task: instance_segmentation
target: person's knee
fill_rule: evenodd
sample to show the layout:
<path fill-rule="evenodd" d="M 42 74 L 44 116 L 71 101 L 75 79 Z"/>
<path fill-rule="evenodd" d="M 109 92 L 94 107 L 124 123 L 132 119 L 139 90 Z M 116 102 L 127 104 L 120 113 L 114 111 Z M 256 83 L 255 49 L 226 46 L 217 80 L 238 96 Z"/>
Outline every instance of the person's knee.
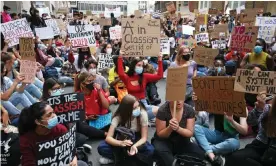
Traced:
<path fill-rule="evenodd" d="M 154 154 L 155 148 L 153 147 L 154 146 L 149 143 L 147 143 L 146 148 L 146 152 L 148 156 L 152 156 Z"/>
<path fill-rule="evenodd" d="M 201 125 L 195 124 L 194 131 L 195 135 L 197 133 L 201 133 L 202 131 L 202 126 Z"/>
<path fill-rule="evenodd" d="M 104 141 L 102 141 L 99 145 L 97 149 L 99 154 L 103 156 L 105 154 L 106 154 L 109 149 L 109 145 Z"/>
<path fill-rule="evenodd" d="M 240 141 L 237 139 L 234 138 L 230 138 L 225 141 L 228 143 L 231 150 L 233 152 L 239 149 L 240 145 Z"/>

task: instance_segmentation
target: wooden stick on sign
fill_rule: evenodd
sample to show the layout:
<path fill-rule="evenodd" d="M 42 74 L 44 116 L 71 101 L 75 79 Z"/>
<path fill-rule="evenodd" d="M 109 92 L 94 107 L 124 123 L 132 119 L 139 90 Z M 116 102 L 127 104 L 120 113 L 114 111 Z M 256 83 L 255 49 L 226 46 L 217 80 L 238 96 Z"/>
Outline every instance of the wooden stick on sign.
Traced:
<path fill-rule="evenodd" d="M 174 107 L 173 114 L 173 118 L 176 118 L 176 101 L 174 101 Z"/>

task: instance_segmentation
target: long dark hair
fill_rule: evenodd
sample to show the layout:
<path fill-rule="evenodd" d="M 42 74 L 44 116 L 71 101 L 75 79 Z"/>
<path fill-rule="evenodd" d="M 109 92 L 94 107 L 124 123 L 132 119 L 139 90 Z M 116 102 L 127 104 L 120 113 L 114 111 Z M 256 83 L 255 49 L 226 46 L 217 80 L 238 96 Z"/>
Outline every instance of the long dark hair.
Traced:
<path fill-rule="evenodd" d="M 118 57 L 120 57 L 116 55 L 112 57 L 113 59 L 114 66 L 114 70 L 117 74 L 118 72 L 118 66 L 117 61 L 118 63 Z M 123 64 L 124 72 L 126 68 L 124 62 Z"/>
<path fill-rule="evenodd" d="M 129 68 L 129 69 L 127 73 L 127 75 L 131 77 L 132 76 L 134 76 L 135 72 L 135 67 L 138 62 L 143 61 L 143 59 L 139 57 L 134 58 L 130 63 Z M 143 73 L 142 73 L 138 75 L 139 77 L 138 82 L 141 87 L 143 86 Z"/>
<path fill-rule="evenodd" d="M 95 65 L 97 69 L 98 63 L 98 62 L 91 57 L 92 58 L 90 58 L 84 63 L 84 67 L 87 71 L 90 65 L 91 64 L 95 64 Z"/>
<path fill-rule="evenodd" d="M 24 108 L 21 113 L 19 117 L 19 125 L 18 123 L 19 134 L 22 135 L 30 131 L 34 131 L 37 125 L 35 122 L 35 120 L 40 120 L 41 118 L 45 113 L 45 108 L 48 104 L 48 103 L 44 101 L 42 102 L 38 102 L 33 104 L 29 107 Z"/>
<path fill-rule="evenodd" d="M 44 83 L 43 88 L 42 99 L 41 97 L 42 101 L 46 101 L 50 96 L 49 91 L 51 89 L 57 84 L 59 84 L 57 80 L 53 78 L 48 78 Z"/>
<path fill-rule="evenodd" d="M 1 85 L 3 88 L 4 84 L 3 77 L 5 76 L 2 76 L 3 71 L 4 73 L 5 64 L 2 60 L 1 63 Z"/>
<path fill-rule="evenodd" d="M 274 96 L 273 102 L 271 107 L 268 113 L 264 115 L 264 117 L 261 122 L 262 125 L 264 129 L 267 134 L 270 133 L 275 132 L 276 130 L 275 131 L 276 119 L 276 97 Z"/>
<path fill-rule="evenodd" d="M 78 63 L 78 68 L 81 69 L 83 68 L 83 64 L 85 59 L 85 55 L 86 55 L 88 60 L 91 56 L 91 53 L 89 48 L 88 46 L 88 51 L 86 52 L 84 52 L 80 49 L 82 48 L 79 48 L 78 53 L 79 53 L 78 58 L 78 62 L 77 65 Z"/>
<path fill-rule="evenodd" d="M 114 119 L 117 115 L 120 119 L 120 125 L 124 126 L 128 128 L 132 127 L 131 126 L 132 114 L 133 110 L 133 106 L 136 101 L 137 101 L 135 97 L 129 94 L 125 96 L 124 97 L 121 102 L 113 117 Z M 141 109 L 141 111 L 146 109 L 145 108 L 143 104 L 144 103 L 139 102 L 139 105 Z"/>
<path fill-rule="evenodd" d="M 101 52 L 102 53 L 106 53 L 106 49 L 108 45 L 111 45 L 111 47 L 113 46 L 109 43 L 106 44 L 104 44 L 102 49 Z"/>

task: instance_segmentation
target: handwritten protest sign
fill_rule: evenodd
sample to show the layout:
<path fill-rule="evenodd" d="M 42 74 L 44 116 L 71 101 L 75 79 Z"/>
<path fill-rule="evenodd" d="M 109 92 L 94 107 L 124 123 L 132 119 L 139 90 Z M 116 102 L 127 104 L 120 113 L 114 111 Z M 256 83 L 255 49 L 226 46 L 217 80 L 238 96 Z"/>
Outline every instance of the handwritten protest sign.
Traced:
<path fill-rule="evenodd" d="M 207 15 L 203 14 L 199 15 L 196 17 L 196 31 L 201 32 L 206 32 L 207 30 L 206 26 L 207 28 Z"/>
<path fill-rule="evenodd" d="M 121 11 L 120 7 L 118 7 L 114 9 L 109 8 L 105 7 L 104 17 L 106 18 L 110 18 L 111 17 L 111 13 L 115 14 L 114 15 L 115 18 L 116 16 L 116 18 L 121 16 Z"/>
<path fill-rule="evenodd" d="M 275 37 L 276 22 L 276 18 L 274 17 L 256 17 L 255 26 L 259 26 L 258 37 L 259 38 L 265 39 L 266 43 L 271 43 L 273 39 L 274 35 Z"/>
<path fill-rule="evenodd" d="M 201 34 L 196 34 L 195 37 L 196 42 L 197 40 L 197 43 L 204 42 L 209 42 L 209 34 L 207 33 L 199 33 Z"/>
<path fill-rule="evenodd" d="M 230 46 L 231 50 L 233 50 L 245 52 L 252 52 L 252 50 L 255 46 L 256 41 L 258 34 L 258 27 L 256 26 L 235 26 L 232 31 L 231 37 L 231 41 Z"/>
<path fill-rule="evenodd" d="M 212 49 L 226 49 L 227 41 L 225 40 L 215 40 L 211 42 L 212 44 Z"/>
<path fill-rule="evenodd" d="M 35 81 L 37 66 L 36 61 L 25 60 L 21 60 L 20 63 L 20 74 L 26 77 L 25 78 L 22 82 L 25 83 L 29 84 L 34 82 Z"/>
<path fill-rule="evenodd" d="M 19 44 L 19 38 L 22 37 L 34 37 L 33 33 L 30 27 L 28 22 L 27 22 L 26 18 L 22 18 L 24 19 L 13 20 L 15 21 L 10 21 L 6 23 L 2 23 L 1 26 L 1 32 L 3 35 L 5 40 L 10 40 L 9 47 Z"/>
<path fill-rule="evenodd" d="M 161 38 L 160 45 L 160 49 L 163 55 L 164 54 L 168 54 L 169 56 L 170 52 L 170 46 L 169 39 L 167 38 Z"/>
<path fill-rule="evenodd" d="M 244 93 L 234 91 L 234 86 L 235 78 L 233 77 L 226 77 L 216 76 L 214 77 L 194 77 L 192 80 L 193 89 L 197 97 L 197 99 L 195 102 L 195 110 L 198 111 L 206 111 L 210 113 L 219 114 L 224 114 L 224 112 L 229 114 L 233 113 L 232 114 L 238 117 L 246 117 L 246 106 L 244 98 Z"/>
<path fill-rule="evenodd" d="M 178 42 L 179 45 L 182 46 L 186 46 L 191 48 L 195 48 L 197 43 L 195 39 L 179 39 Z"/>
<path fill-rule="evenodd" d="M 100 54 L 99 54 L 98 69 L 101 69 L 112 68 L 114 64 L 113 61 L 113 55 L 107 54 L 102 54 L 104 53 Z"/>
<path fill-rule="evenodd" d="M 214 29 L 213 30 L 210 34 L 210 36 L 212 39 L 216 38 L 214 39 L 218 39 L 222 37 L 222 36 L 226 37 L 226 35 L 228 31 L 228 24 L 217 24 L 219 25 L 214 25 Z M 224 33 L 224 35 L 220 35 L 222 34 L 220 33 Z"/>
<path fill-rule="evenodd" d="M 52 27 L 54 34 L 54 36 L 60 35 L 60 30 L 57 23 L 55 19 L 49 19 L 45 20 L 45 22 L 47 26 L 48 27 Z"/>
<path fill-rule="evenodd" d="M 37 143 L 37 150 L 38 148 L 37 155 L 37 166 L 55 166 L 68 165 L 71 163 L 75 156 L 76 138 L 76 124 L 74 124 L 67 133 L 64 134 L 52 140 Z"/>
<path fill-rule="evenodd" d="M 48 103 L 51 105 L 58 117 L 59 123 L 63 124 L 65 123 L 69 123 L 77 121 L 81 121 L 85 120 L 85 111 L 84 94 L 82 93 L 73 93 L 69 94 L 66 94 L 58 96 L 54 96 L 47 99 Z"/>
<path fill-rule="evenodd" d="M 121 26 L 116 26 L 114 27 L 110 27 L 109 30 L 110 35 L 110 39 L 114 40 L 115 39 L 121 39 L 122 38 L 121 31 Z"/>
<path fill-rule="evenodd" d="M 243 23 L 247 23 L 254 22 L 256 18 L 257 13 L 258 15 L 258 10 L 255 8 L 251 8 L 253 9 L 245 9 L 241 11 L 240 18 L 240 22 Z"/>
<path fill-rule="evenodd" d="M 54 37 L 54 33 L 52 27 L 44 27 L 40 28 L 35 28 L 36 36 L 40 37 L 38 38 L 42 40 L 45 39 L 53 39 Z"/>
<path fill-rule="evenodd" d="M 71 42 L 73 47 L 76 48 L 89 47 L 96 46 L 96 40 L 94 34 L 94 27 L 90 24 L 86 25 L 81 25 L 69 26 L 68 24 L 68 31 Z"/>
<path fill-rule="evenodd" d="M 176 11 L 175 5 L 174 2 L 168 2 L 170 3 L 166 3 L 166 8 L 169 13 L 172 13 Z"/>
<path fill-rule="evenodd" d="M 111 24 L 111 19 L 106 19 L 103 18 L 99 19 L 99 25 L 104 26 L 110 26 Z"/>
<path fill-rule="evenodd" d="M 219 50 L 218 49 L 214 49 L 202 47 L 196 47 L 194 51 L 194 61 L 198 62 L 196 63 L 201 65 L 208 66 L 206 67 L 212 66 L 214 65 L 214 61 L 215 57 L 219 54 Z"/>
<path fill-rule="evenodd" d="M 122 45 L 121 49 L 125 51 L 125 56 L 158 56 L 160 51 L 160 20 L 158 19 L 148 20 L 150 19 L 132 19 L 126 18 L 128 19 L 122 19 Z"/>
<path fill-rule="evenodd" d="M 186 91 L 187 77 L 188 71 L 188 67 L 184 66 L 186 67 L 168 68 L 167 78 L 166 93 L 166 100 L 171 101 L 185 100 Z"/>
<path fill-rule="evenodd" d="M 101 29 L 100 25 L 94 25 L 94 28 L 95 32 L 100 32 L 101 30 Z"/>
<path fill-rule="evenodd" d="M 182 33 L 188 35 L 193 35 L 195 28 L 191 26 L 187 25 L 182 25 Z"/>
<path fill-rule="evenodd" d="M 30 60 L 35 61 L 34 43 L 32 36 L 31 38 L 29 38 L 23 37 L 25 38 L 20 38 L 19 40 L 20 50 L 20 54 L 23 60 Z"/>
<path fill-rule="evenodd" d="M 274 71 L 256 71 L 252 70 L 238 69 L 236 73 L 235 85 L 234 90 L 236 91 L 250 93 L 257 94 L 261 92 L 266 92 L 267 94 L 276 95 L 276 72 Z"/>
<path fill-rule="evenodd" d="M 135 17 L 138 18 L 142 16 L 142 12 L 139 10 L 135 10 L 134 13 Z"/>

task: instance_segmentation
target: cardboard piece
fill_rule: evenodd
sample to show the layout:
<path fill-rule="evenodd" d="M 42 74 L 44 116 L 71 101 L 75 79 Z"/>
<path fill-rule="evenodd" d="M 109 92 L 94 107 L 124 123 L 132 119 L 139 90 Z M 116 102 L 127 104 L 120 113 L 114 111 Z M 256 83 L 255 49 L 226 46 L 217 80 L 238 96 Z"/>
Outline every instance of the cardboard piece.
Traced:
<path fill-rule="evenodd" d="M 135 57 L 136 56 L 158 56 L 160 52 L 160 20 L 158 19 L 152 19 L 154 20 L 146 19 L 132 19 L 126 18 L 128 19 L 122 19 L 122 43 L 121 50 L 125 50 L 125 56 Z"/>
<path fill-rule="evenodd" d="M 209 7 L 208 14 L 213 15 L 217 15 L 218 13 L 218 9 L 210 8 Z"/>
<path fill-rule="evenodd" d="M 19 44 L 19 38 L 22 37 L 34 37 L 34 35 L 30 27 L 28 22 L 27 22 L 26 18 L 22 18 L 24 19 L 13 20 L 15 21 L 10 21 L 6 23 L 2 23 L 1 26 L 1 32 L 3 35 L 5 40 L 9 40 L 9 47 Z"/>
<path fill-rule="evenodd" d="M 201 14 L 197 16 L 196 19 L 196 31 L 199 32 L 207 32 L 207 15 L 203 14 Z M 203 28 L 205 29 L 202 29 Z"/>
<path fill-rule="evenodd" d="M 45 22 L 47 26 L 47 27 L 51 27 L 53 29 L 54 35 L 55 36 L 61 35 L 60 34 L 60 30 L 55 19 L 48 19 L 46 20 L 45 21 Z"/>
<path fill-rule="evenodd" d="M 35 28 L 36 36 L 38 36 L 40 40 L 49 39 L 53 39 L 54 37 L 54 32 L 52 27 L 44 27 L 40 28 Z"/>
<path fill-rule="evenodd" d="M 197 40 L 197 43 L 204 42 L 209 42 L 209 34 L 207 33 L 199 33 L 201 34 L 196 34 L 195 37 L 196 42 Z"/>
<path fill-rule="evenodd" d="M 142 12 L 140 10 L 136 10 L 135 9 L 134 14 L 136 18 L 140 18 L 142 16 Z"/>
<path fill-rule="evenodd" d="M 176 9 L 174 2 L 168 2 L 170 3 L 166 3 L 166 8 L 169 13 L 173 13 L 177 10 Z"/>
<path fill-rule="evenodd" d="M 258 38 L 261 38 L 265 40 L 267 44 L 268 43 L 272 43 L 273 41 L 273 37 L 275 36 L 276 22 L 274 17 L 256 17 L 255 26 L 259 26 L 258 34 Z"/>
<path fill-rule="evenodd" d="M 259 10 L 255 8 L 251 8 L 253 9 L 245 9 L 241 11 L 240 18 L 240 22 L 243 23 L 247 23 L 254 22 L 256 18 L 256 16 L 259 12 Z"/>
<path fill-rule="evenodd" d="M 160 43 L 160 51 L 163 55 L 166 54 L 170 55 L 170 46 L 169 39 L 167 38 L 161 38 Z"/>
<path fill-rule="evenodd" d="M 246 111 L 246 105 L 244 97 L 244 93 L 234 91 L 234 85 L 235 79 L 236 78 L 232 77 L 214 76 L 216 77 L 194 77 L 192 80 L 193 89 L 197 97 L 197 99 L 195 102 L 195 110 L 198 111 L 206 111 L 210 113 L 217 114 L 224 114 L 224 112 L 228 114 L 232 114 L 238 117 L 245 117 L 247 116 Z"/>
<path fill-rule="evenodd" d="M 36 60 L 35 55 L 36 55 L 34 51 L 34 42 L 33 38 L 27 38 L 23 37 L 25 38 L 21 38 L 19 39 L 20 51 L 19 49 L 20 53 L 20 54 L 23 60 L 29 60 L 34 61 Z"/>
<path fill-rule="evenodd" d="M 166 94 L 166 100 L 169 101 L 180 101 L 178 100 L 184 101 L 185 99 L 186 92 L 187 76 L 188 72 L 188 68 L 186 65 L 185 67 L 169 68 L 168 67 L 167 75 Z"/>
<path fill-rule="evenodd" d="M 100 18 L 99 21 L 99 25 L 104 26 L 110 26 L 111 24 L 111 19 L 106 19 Z"/>
<path fill-rule="evenodd" d="M 215 57 L 219 54 L 219 50 L 218 49 L 214 49 L 202 47 L 196 47 L 194 51 L 194 53 L 193 60 L 197 62 L 197 64 L 203 65 L 207 67 L 214 66 L 214 61 Z"/>
<path fill-rule="evenodd" d="M 114 65 L 113 60 L 113 56 L 115 55 L 106 54 L 102 53 L 97 56 L 99 56 L 98 67 L 99 70 L 105 69 L 109 69 L 113 67 Z"/>
<path fill-rule="evenodd" d="M 94 26 L 93 26 L 90 24 L 86 25 L 76 25 L 72 26 L 68 25 L 68 34 L 73 47 L 76 48 L 89 47 L 96 46 L 96 40 L 94 34 Z"/>
<path fill-rule="evenodd" d="M 235 84 L 234 90 L 236 91 L 249 93 L 258 94 L 261 92 L 266 92 L 266 94 L 276 95 L 276 72 L 274 71 L 259 71 L 241 69 L 237 69 L 236 75 Z"/>
<path fill-rule="evenodd" d="M 36 73 L 37 67 L 36 61 L 25 60 L 21 60 L 20 63 L 20 74 L 26 77 L 25 78 L 22 82 L 28 84 L 34 83 L 36 77 Z"/>
<path fill-rule="evenodd" d="M 41 142 L 37 143 L 37 153 L 36 151 L 37 159 L 37 166 L 41 166 L 60 165 L 69 165 L 73 160 L 76 154 L 76 128 L 76 124 L 74 124 L 70 129 L 69 131 L 54 139 Z"/>
<path fill-rule="evenodd" d="M 194 39 L 179 39 L 178 42 L 179 46 L 185 46 L 191 48 L 195 48 L 197 44 L 196 40 Z"/>
<path fill-rule="evenodd" d="M 218 39 L 223 35 L 220 35 L 220 33 L 224 33 L 225 38 L 226 37 L 228 33 L 228 24 L 217 24 L 219 25 L 214 25 L 214 29 L 213 30 L 210 34 L 210 37 L 213 39 Z"/>
<path fill-rule="evenodd" d="M 121 30 L 121 26 L 116 26 L 114 27 L 110 27 L 109 29 L 110 39 L 114 40 L 115 39 L 121 39 L 122 37 Z"/>
<path fill-rule="evenodd" d="M 78 121 L 82 121 L 85 120 L 85 105 L 84 94 L 82 93 L 69 93 L 71 94 L 66 94 L 58 96 L 52 96 L 47 99 L 47 101 L 51 106 L 56 114 L 57 114 L 59 123 L 62 124 L 66 124 Z"/>
<path fill-rule="evenodd" d="M 233 50 L 245 52 L 252 52 L 252 50 L 255 46 L 256 41 L 258 34 L 258 27 L 256 26 L 235 26 L 232 31 L 231 37 L 231 41 L 230 46 L 231 50 Z"/>

